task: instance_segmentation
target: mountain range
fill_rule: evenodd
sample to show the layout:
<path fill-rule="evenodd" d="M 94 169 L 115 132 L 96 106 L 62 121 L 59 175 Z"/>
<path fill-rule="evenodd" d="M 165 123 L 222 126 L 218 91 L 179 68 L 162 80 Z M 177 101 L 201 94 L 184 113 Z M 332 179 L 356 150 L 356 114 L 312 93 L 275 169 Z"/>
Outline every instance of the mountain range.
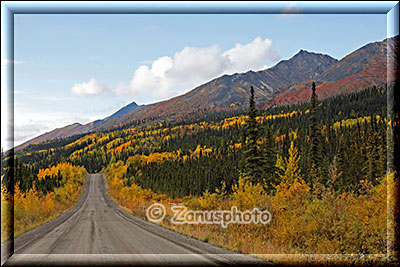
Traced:
<path fill-rule="evenodd" d="M 324 98 L 340 94 L 359 91 L 367 87 L 393 81 L 396 77 L 397 62 L 398 36 L 378 42 L 369 43 L 346 56 L 340 60 L 335 59 L 328 55 L 301 50 L 290 59 L 281 61 L 271 68 L 259 71 L 249 71 L 245 73 L 236 73 L 232 75 L 223 75 L 199 86 L 184 94 L 165 101 L 158 102 L 153 104 L 139 106 L 134 102 L 122 108 L 108 117 L 85 124 L 76 123 L 48 132 L 15 147 L 16 151 L 31 144 L 51 140 L 57 138 L 63 138 L 92 131 L 100 131 L 123 126 L 135 120 L 158 118 L 165 120 L 177 120 L 186 114 L 200 110 L 208 111 L 230 109 L 234 106 L 247 102 L 250 86 L 254 86 L 257 103 L 265 108 L 274 105 L 301 102 L 309 99 L 311 92 L 310 88 L 312 81 L 316 81 L 318 98 Z M 396 64 L 395 68 L 387 68 L 387 61 Z"/>

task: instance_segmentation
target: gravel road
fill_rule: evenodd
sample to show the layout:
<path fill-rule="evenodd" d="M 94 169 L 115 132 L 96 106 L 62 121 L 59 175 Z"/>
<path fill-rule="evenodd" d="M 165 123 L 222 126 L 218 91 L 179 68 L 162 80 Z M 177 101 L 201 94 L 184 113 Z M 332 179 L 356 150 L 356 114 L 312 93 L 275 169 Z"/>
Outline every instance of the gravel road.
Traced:
<path fill-rule="evenodd" d="M 202 266 L 235 265 L 264 265 L 270 263 L 249 256 L 232 252 L 180 234 L 151 223 L 142 220 L 121 209 L 110 200 L 106 193 L 105 181 L 102 174 L 91 174 L 88 178 L 86 187 L 81 198 L 75 207 L 58 218 L 39 227 L 19 237 L 14 240 L 14 254 L 5 262 L 5 266 L 37 265 L 68 266 L 85 266 L 89 265 L 104 266 L 116 265 L 120 266 L 135 265 L 165 265 L 181 266 L 190 265 Z"/>

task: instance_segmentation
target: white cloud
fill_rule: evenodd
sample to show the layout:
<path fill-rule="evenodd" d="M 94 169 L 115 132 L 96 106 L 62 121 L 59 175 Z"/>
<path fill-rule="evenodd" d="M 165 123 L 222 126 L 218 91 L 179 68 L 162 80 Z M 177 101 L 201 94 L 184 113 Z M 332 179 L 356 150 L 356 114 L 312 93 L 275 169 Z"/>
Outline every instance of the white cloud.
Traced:
<path fill-rule="evenodd" d="M 197 84 L 205 82 L 210 79 L 214 78 L 223 73 L 229 64 L 229 60 L 221 54 L 221 50 L 219 46 L 215 45 L 207 48 L 198 48 L 186 47 L 182 50 L 174 54 L 173 64 L 170 70 L 166 73 L 172 80 L 176 84 L 183 86 L 191 84 Z"/>
<path fill-rule="evenodd" d="M 257 37 L 251 42 L 247 44 L 243 45 L 239 43 L 233 48 L 225 52 L 224 52 L 223 56 L 228 57 L 231 63 L 228 69 L 225 70 L 225 73 L 230 74 L 237 72 L 244 72 L 250 70 L 259 70 L 265 68 L 267 62 L 274 62 L 280 59 L 278 53 L 271 51 L 272 41 L 268 38 L 264 40 L 260 37 Z"/>
<path fill-rule="evenodd" d="M 186 47 L 180 51 L 176 52 L 172 58 L 167 56 L 161 57 L 152 62 L 151 67 L 147 65 L 140 65 L 134 72 L 131 82 L 127 85 L 120 83 L 116 90 L 116 95 L 128 95 L 134 97 L 138 100 L 151 100 L 151 102 L 166 99 L 184 93 L 205 82 L 224 74 L 232 74 L 238 72 L 245 72 L 251 70 L 257 71 L 266 68 L 268 63 L 274 63 L 280 59 L 279 54 L 275 51 L 271 50 L 272 42 L 269 38 L 263 39 L 258 37 L 248 44 L 237 44 L 232 49 L 222 52 L 220 47 L 216 45 L 204 48 Z"/>
<path fill-rule="evenodd" d="M 17 145 L 23 142 L 41 134 L 50 129 L 49 126 L 50 125 L 34 123 L 28 123 L 30 124 L 26 124 L 16 125 L 14 127 L 14 139 L 15 145 Z"/>
<path fill-rule="evenodd" d="M 157 93 L 160 97 L 164 97 L 168 95 L 167 91 L 169 87 L 167 81 L 167 77 L 165 77 L 165 70 L 170 68 L 169 65 L 170 58 L 165 57 L 154 61 L 151 68 L 145 65 L 140 66 L 136 69 L 132 79 L 128 86 L 120 83 L 116 90 L 116 95 L 127 95 L 139 98 L 143 98 L 143 96 L 149 96 L 157 98 Z"/>
<path fill-rule="evenodd" d="M 100 84 L 93 78 L 88 82 L 78 83 L 74 84 L 72 88 L 72 92 L 74 95 L 81 96 L 94 96 L 103 94 L 109 92 L 109 88 L 105 86 Z"/>

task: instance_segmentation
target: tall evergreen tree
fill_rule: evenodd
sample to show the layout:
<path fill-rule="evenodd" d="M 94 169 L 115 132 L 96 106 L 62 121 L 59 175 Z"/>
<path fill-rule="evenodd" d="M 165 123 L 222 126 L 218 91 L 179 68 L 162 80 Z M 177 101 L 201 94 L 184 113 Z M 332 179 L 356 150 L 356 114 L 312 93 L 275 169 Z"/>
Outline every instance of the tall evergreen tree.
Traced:
<path fill-rule="evenodd" d="M 263 173 L 263 166 L 264 161 L 258 141 L 260 138 L 260 129 L 257 123 L 257 110 L 255 106 L 254 93 L 254 89 L 251 85 L 249 100 L 249 109 L 247 122 L 245 130 L 247 138 L 246 139 L 246 148 L 244 152 L 244 161 L 245 159 L 244 168 L 245 168 L 244 172 L 245 176 L 249 178 L 253 182 L 261 182 L 264 176 Z"/>
<path fill-rule="evenodd" d="M 318 98 L 316 92 L 316 87 L 314 81 L 312 84 L 312 93 L 310 103 L 310 168 L 310 172 L 309 181 L 308 181 L 312 188 L 314 183 L 316 183 L 319 177 L 320 160 L 319 143 L 320 139 L 319 136 L 319 132 L 317 124 L 317 112 Z"/>

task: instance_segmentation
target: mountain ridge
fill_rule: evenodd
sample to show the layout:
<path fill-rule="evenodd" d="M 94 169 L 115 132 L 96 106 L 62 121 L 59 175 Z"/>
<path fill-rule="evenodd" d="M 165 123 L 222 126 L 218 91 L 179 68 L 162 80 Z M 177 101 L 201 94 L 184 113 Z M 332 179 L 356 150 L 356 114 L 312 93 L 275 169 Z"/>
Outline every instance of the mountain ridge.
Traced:
<path fill-rule="evenodd" d="M 132 114 L 138 119 L 144 119 L 149 117 L 162 116 L 166 116 L 169 114 L 179 114 L 183 111 L 188 112 L 200 109 L 211 108 L 225 108 L 234 103 L 247 101 L 248 95 L 248 88 L 252 85 L 255 89 L 255 94 L 256 98 L 265 100 L 278 89 L 301 82 L 310 77 L 314 78 L 337 62 L 337 60 L 327 55 L 319 53 L 311 53 L 301 49 L 297 54 L 287 60 L 283 60 L 274 66 L 268 69 L 259 71 L 249 71 L 245 73 L 237 73 L 230 75 L 225 74 L 197 87 L 186 93 L 168 100 L 144 106 L 140 109 L 135 110 Z M 128 116 L 124 116 L 101 126 L 98 130 L 102 130 L 111 124 L 120 125 L 127 121 Z M 291 73 L 288 78 L 283 78 L 289 69 Z M 305 66 L 313 66 L 314 68 L 303 69 Z M 312 64 L 316 62 L 319 64 Z"/>
<path fill-rule="evenodd" d="M 140 120 L 158 117 L 169 119 L 178 119 L 188 113 L 204 109 L 208 110 L 229 108 L 231 104 L 247 102 L 249 86 L 254 86 L 257 102 L 266 107 L 273 105 L 305 101 L 310 95 L 309 89 L 311 81 L 316 81 L 318 94 L 322 98 L 344 93 L 357 91 L 368 86 L 382 84 L 391 73 L 394 78 L 395 71 L 387 67 L 387 59 L 397 65 L 397 59 L 395 51 L 398 47 L 398 35 L 379 42 L 371 42 L 350 53 L 339 60 L 325 54 L 312 52 L 302 49 L 289 59 L 282 60 L 272 67 L 264 70 L 222 75 L 193 89 L 186 93 L 161 102 L 138 106 L 134 101 L 104 119 L 91 122 L 87 124 L 71 124 L 43 134 L 15 147 L 16 151 L 30 144 L 92 131 L 100 131 L 124 125 L 134 120 Z"/>
<path fill-rule="evenodd" d="M 397 67 L 397 55 L 396 51 L 398 51 L 399 35 L 391 38 L 387 38 L 380 42 L 369 43 L 354 51 L 344 57 L 336 64 L 323 74 L 316 79 L 317 87 L 317 92 L 320 98 L 325 98 L 339 94 L 355 92 L 374 85 L 378 86 L 386 82 L 390 82 L 394 81 Z M 301 83 L 282 89 L 279 93 L 275 95 L 275 103 L 280 104 L 287 103 L 295 101 L 299 102 L 304 101 L 310 97 L 311 93 L 309 89 L 311 81 L 306 81 L 305 83 Z M 386 65 L 389 60 L 389 66 Z"/>

